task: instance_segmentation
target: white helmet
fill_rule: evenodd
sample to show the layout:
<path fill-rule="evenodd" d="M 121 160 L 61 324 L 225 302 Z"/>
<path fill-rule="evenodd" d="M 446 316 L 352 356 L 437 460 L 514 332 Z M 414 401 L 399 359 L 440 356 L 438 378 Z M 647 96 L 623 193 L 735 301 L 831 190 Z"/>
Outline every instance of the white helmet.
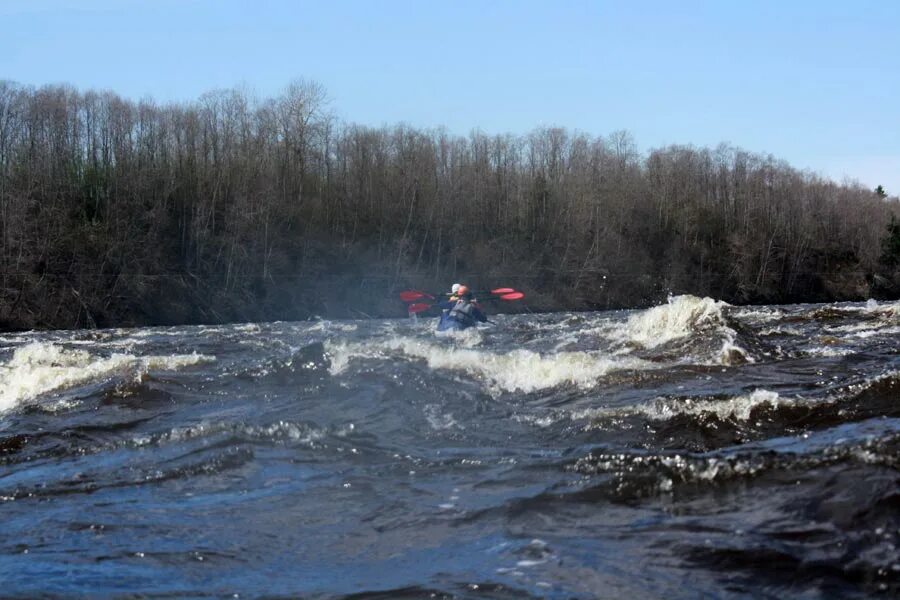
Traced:
<path fill-rule="evenodd" d="M 451 292 L 454 294 L 456 294 L 459 289 L 461 284 L 457 283 L 454 283 L 451 287 Z"/>

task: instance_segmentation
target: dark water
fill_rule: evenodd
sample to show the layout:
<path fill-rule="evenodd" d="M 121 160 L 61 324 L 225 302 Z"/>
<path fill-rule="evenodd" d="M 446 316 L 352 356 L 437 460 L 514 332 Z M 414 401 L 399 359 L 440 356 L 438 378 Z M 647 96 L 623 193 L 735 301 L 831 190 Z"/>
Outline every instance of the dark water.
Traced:
<path fill-rule="evenodd" d="M 496 317 L 497 326 L 454 337 L 435 337 L 430 321 L 319 322 L 8 335 L 0 340 L 0 597 L 248 597 L 505 598 L 892 597 L 900 593 L 900 473 L 900 305 L 875 303 L 741 308 L 687 296 L 648 311 Z"/>

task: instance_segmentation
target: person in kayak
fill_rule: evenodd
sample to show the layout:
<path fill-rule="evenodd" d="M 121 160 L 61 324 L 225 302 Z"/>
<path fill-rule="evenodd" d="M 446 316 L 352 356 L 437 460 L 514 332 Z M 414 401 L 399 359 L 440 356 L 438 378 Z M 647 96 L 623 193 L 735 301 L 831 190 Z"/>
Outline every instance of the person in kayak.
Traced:
<path fill-rule="evenodd" d="M 451 287 L 451 291 L 448 296 L 449 298 L 449 302 L 454 303 L 458 301 L 460 297 L 459 292 L 460 287 L 468 289 L 467 287 L 459 283 L 454 283 Z M 478 304 L 477 300 L 473 296 L 471 301 L 477 305 Z"/>
<path fill-rule="evenodd" d="M 458 291 L 461 286 L 461 283 L 455 283 L 451 285 L 451 290 L 446 301 L 440 302 L 437 306 L 442 309 L 441 318 L 442 323 L 447 317 L 450 311 L 459 299 L 458 295 Z"/>
<path fill-rule="evenodd" d="M 456 292 L 457 298 L 456 302 L 450 301 L 441 304 L 441 309 L 447 309 L 446 314 L 442 314 L 438 326 L 438 330 L 463 330 L 473 326 L 480 322 L 486 322 L 487 318 L 478 306 L 471 291 L 464 285 L 460 285 Z"/>

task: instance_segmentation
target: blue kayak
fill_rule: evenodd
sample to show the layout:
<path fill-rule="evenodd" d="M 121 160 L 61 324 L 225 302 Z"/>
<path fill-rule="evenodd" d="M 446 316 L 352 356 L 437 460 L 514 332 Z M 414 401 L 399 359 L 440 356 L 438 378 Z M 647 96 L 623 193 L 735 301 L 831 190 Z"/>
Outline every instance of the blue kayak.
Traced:
<path fill-rule="evenodd" d="M 462 331 L 468 327 L 456 319 L 450 318 L 448 314 L 441 314 L 437 327 L 437 331 Z"/>

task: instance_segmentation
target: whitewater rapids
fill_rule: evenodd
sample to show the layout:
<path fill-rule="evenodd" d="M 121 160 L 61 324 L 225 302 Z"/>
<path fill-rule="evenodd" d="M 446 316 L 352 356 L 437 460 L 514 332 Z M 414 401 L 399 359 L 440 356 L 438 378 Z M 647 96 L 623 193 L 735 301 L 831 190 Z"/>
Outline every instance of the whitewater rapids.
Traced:
<path fill-rule="evenodd" d="M 678 296 L 650 310 L 490 317 L 496 324 L 449 337 L 437 336 L 429 320 L 332 321 L 5 334 L 0 339 L 0 575 L 3 597 L 61 596 L 575 598 L 614 597 L 888 597 L 900 592 L 898 461 L 900 446 L 900 304 L 879 302 L 741 307 L 708 298 Z"/>

